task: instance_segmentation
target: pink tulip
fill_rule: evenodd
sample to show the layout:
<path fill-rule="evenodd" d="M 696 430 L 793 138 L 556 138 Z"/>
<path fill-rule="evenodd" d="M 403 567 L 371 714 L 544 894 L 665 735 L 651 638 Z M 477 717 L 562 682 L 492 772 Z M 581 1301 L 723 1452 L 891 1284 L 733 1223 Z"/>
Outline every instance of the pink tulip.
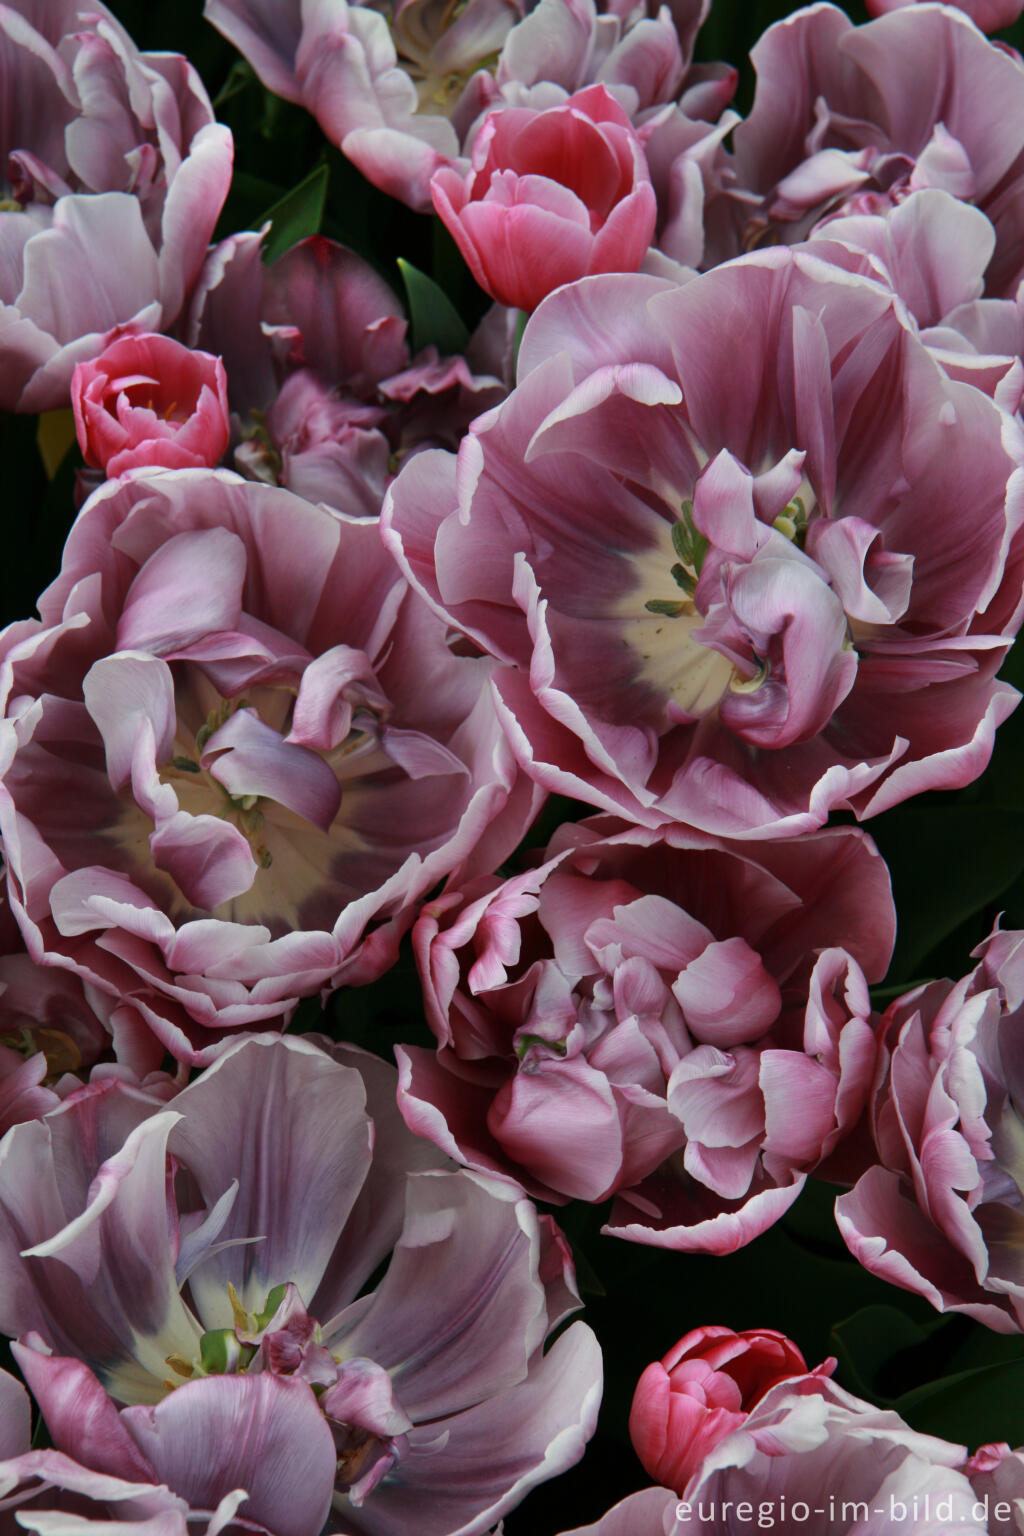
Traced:
<path fill-rule="evenodd" d="M 730 844 L 670 828 L 663 836 L 602 817 L 563 827 L 548 845 L 546 863 L 503 882 L 489 878 L 449 888 L 425 905 L 412 935 L 437 1051 L 399 1045 L 399 1107 L 410 1128 L 474 1170 L 511 1175 L 535 1198 L 558 1203 L 616 1197 L 606 1231 L 627 1240 L 687 1251 L 731 1252 L 775 1222 L 796 1199 L 808 1173 L 838 1149 L 859 1120 L 874 1078 L 876 1047 L 865 978 L 884 975 L 891 949 L 894 915 L 885 867 L 867 836 L 836 828 L 792 842 Z"/>
<path fill-rule="evenodd" d="M 787 1337 L 773 1330 L 745 1330 L 739 1333 L 722 1326 L 705 1326 L 688 1332 L 661 1361 L 652 1363 L 641 1375 L 634 1397 L 628 1426 L 636 1453 L 654 1480 L 680 1494 L 711 1448 L 742 1424 L 767 1391 L 778 1382 L 808 1372 L 802 1353 Z M 811 1374 L 831 1376 L 836 1362 L 830 1358 Z"/>
<path fill-rule="evenodd" d="M 351 982 L 358 949 L 361 982 L 386 970 L 423 894 L 468 860 L 490 869 L 519 842 L 540 801 L 516 772 L 491 700 L 489 661 L 451 653 L 445 628 L 404 584 L 382 545 L 375 520 L 342 516 L 277 488 L 202 468 L 131 473 L 98 489 L 83 509 L 66 546 L 63 573 L 40 601 L 41 620 L 7 627 L 1 680 L 16 708 L 0 725 L 1 800 L 7 897 L 33 960 L 73 972 L 117 1004 L 118 1025 L 143 1071 L 152 1069 L 153 1036 L 192 1063 L 227 1030 L 279 1018 L 327 983 Z M 38 686 L 47 723 L 35 747 L 22 714 Z M 63 901 L 111 903 L 64 919 Z M 34 781 L 32 808 L 21 798 L 29 777 Z M 31 854 L 56 839 L 53 857 Z M 48 770 L 35 753 L 46 738 Z"/>
<path fill-rule="evenodd" d="M 1013 298 L 1021 281 L 1024 219 L 1024 99 L 1020 59 L 982 35 L 978 26 L 1002 25 L 1021 10 L 1020 0 L 969 0 L 962 6 L 881 1 L 867 9 L 887 13 L 857 27 L 833 4 L 809 5 L 769 27 L 750 53 L 759 79 L 753 107 L 733 136 L 736 199 L 731 217 L 726 211 L 728 196 L 719 205 L 718 235 L 731 223 L 731 237 L 712 242 L 718 259 L 754 244 L 800 242 L 825 215 L 891 207 L 915 189 L 938 188 L 976 206 L 991 220 L 996 245 L 985 272 L 986 298 Z"/>
<path fill-rule="evenodd" d="M 87 464 L 113 478 L 128 470 L 145 467 L 194 468 L 215 466 L 227 447 L 230 435 L 226 376 L 222 360 L 157 334 L 121 337 L 94 360 L 78 364 L 72 378 L 72 403 L 79 443 Z"/>
<path fill-rule="evenodd" d="M 489 114 L 475 142 L 471 170 L 464 177 L 451 167 L 441 167 L 430 182 L 434 206 L 452 234 L 479 285 L 501 303 L 532 311 L 555 287 L 593 273 L 637 270 L 655 232 L 656 200 L 641 145 L 627 115 L 603 86 L 596 85 L 545 111 L 509 108 Z"/>

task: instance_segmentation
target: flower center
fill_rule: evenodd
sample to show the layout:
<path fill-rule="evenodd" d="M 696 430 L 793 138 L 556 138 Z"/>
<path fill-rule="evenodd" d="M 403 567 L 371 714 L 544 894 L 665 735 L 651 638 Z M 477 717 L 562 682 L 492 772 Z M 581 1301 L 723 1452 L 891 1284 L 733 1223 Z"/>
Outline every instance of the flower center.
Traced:
<path fill-rule="evenodd" d="M 162 1382 L 168 1392 L 200 1377 L 247 1374 L 251 1370 L 304 1379 L 314 1393 L 334 1439 L 337 1457 L 336 1487 L 360 1504 L 399 1460 L 405 1431 L 412 1425 L 393 1392 L 387 1371 L 368 1358 L 334 1354 L 324 1346 L 321 1328 L 307 1313 L 295 1285 L 281 1284 L 271 1289 L 261 1310 L 249 1314 L 230 1281 L 227 1286 L 234 1326 L 209 1330 L 201 1336 L 198 1354 L 190 1360 L 173 1353 L 164 1359 L 173 1375 Z"/>
<path fill-rule="evenodd" d="M 175 690 L 177 728 L 169 755 L 157 764 L 158 792 L 173 791 L 182 838 L 199 839 L 203 817 L 229 823 L 247 842 L 252 858 L 247 877 L 238 879 L 233 893 L 208 895 L 203 884 L 203 856 L 173 846 L 169 854 L 160 828 L 168 823 L 127 789 L 121 794 L 121 814 L 107 833 L 124 850 L 168 915 L 177 920 L 202 911 L 222 920 L 270 925 L 276 934 L 302 926 L 329 926 L 346 895 L 343 861 L 363 848 L 364 840 L 339 813 L 343 784 L 354 808 L 363 790 L 356 781 L 394 768 L 380 743 L 378 723 L 368 710 L 358 710 L 346 737 L 331 751 L 318 751 L 288 742 L 296 694 L 287 686 L 257 685 L 235 698 L 222 698 L 198 669 L 178 663 Z M 212 859 L 226 857 L 213 849 L 217 839 L 204 831 L 202 841 Z"/>

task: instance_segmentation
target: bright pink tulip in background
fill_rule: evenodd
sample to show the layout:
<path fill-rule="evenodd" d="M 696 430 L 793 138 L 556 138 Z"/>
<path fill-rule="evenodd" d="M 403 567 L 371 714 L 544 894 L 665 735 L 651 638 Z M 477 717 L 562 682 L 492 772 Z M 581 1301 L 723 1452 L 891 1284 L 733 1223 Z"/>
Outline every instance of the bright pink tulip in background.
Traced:
<path fill-rule="evenodd" d="M 799 1348 L 778 1331 L 753 1329 L 737 1332 L 722 1326 L 705 1326 L 686 1333 L 660 1362 L 654 1362 L 640 1375 L 629 1419 L 630 1436 L 639 1459 L 655 1481 L 680 1493 L 709 1451 L 742 1423 L 768 1390 L 781 1380 L 806 1374 L 807 1367 Z M 830 1376 L 837 1364 L 830 1358 L 811 1374 Z"/>

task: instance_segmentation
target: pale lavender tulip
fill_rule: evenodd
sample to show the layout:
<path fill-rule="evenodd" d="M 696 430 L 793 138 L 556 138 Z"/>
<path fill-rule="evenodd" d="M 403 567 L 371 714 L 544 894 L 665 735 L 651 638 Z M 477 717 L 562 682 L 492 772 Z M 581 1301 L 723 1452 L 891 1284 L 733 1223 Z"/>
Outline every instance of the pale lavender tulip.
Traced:
<path fill-rule="evenodd" d="M 694 0 L 678 0 L 678 31 L 668 7 L 598 4 L 593 0 L 474 0 L 457 11 L 434 0 L 401 0 L 390 17 L 368 5 L 330 0 L 207 0 L 204 13 L 245 55 L 270 90 L 308 107 L 326 133 L 374 184 L 418 209 L 430 211 L 430 177 L 442 166 L 462 168 L 484 114 L 499 107 L 551 107 L 595 82 L 606 86 L 631 118 L 656 105 L 678 99 L 692 117 L 717 116 L 735 91 L 736 73 L 724 66 L 691 66 L 694 39 L 709 7 Z"/>
<path fill-rule="evenodd" d="M 875 1097 L 872 1115 L 878 1161 L 837 1204 L 836 1217 L 848 1246 L 862 1264 L 888 1281 L 923 1295 L 940 1311 L 962 1311 L 1001 1333 L 1024 1329 L 1024 1270 L 1016 1237 L 1024 1220 L 1024 1202 L 1019 1185 L 1021 1130 L 1018 1038 L 1024 1011 L 1024 934 L 997 931 L 976 952 L 980 963 L 960 982 L 937 981 L 895 1000 L 883 1020 L 887 1069 Z"/>
<path fill-rule="evenodd" d="M 464 357 L 440 357 L 432 346 L 410 356 L 404 313 L 392 290 L 366 262 L 345 247 L 319 236 L 301 242 L 268 268 L 259 259 L 260 235 L 241 233 L 212 248 L 199 280 L 187 329 L 190 341 L 224 356 L 234 417 L 234 464 L 246 477 L 286 487 L 305 499 L 326 504 L 348 514 L 375 517 L 398 463 L 426 446 L 455 448 L 473 418 L 503 399 L 506 387 L 485 368 L 474 374 Z"/>
<path fill-rule="evenodd" d="M 710 838 L 673 832 L 663 841 L 650 832 L 598 820 L 562 830 L 540 868 L 502 883 L 492 879 L 428 902 L 413 932 L 429 1022 L 440 1043 L 436 1058 L 420 1047 L 399 1047 L 401 1109 L 409 1126 L 470 1167 L 514 1175 L 536 1197 L 551 1201 L 616 1199 L 607 1231 L 636 1241 L 687 1250 L 732 1251 L 774 1222 L 796 1198 L 809 1170 L 832 1152 L 861 1116 L 874 1073 L 876 1052 L 865 978 L 885 974 L 895 927 L 887 872 L 869 839 L 851 831 L 820 833 L 790 844 L 728 846 Z"/>
<path fill-rule="evenodd" d="M 237 1489 L 245 1495 L 244 1519 L 276 1536 L 318 1536 L 326 1521 L 368 1536 L 474 1536 L 485 1531 L 533 1485 L 577 1461 L 594 1426 L 600 1393 L 600 1356 L 591 1331 L 577 1322 L 544 1353 L 547 1334 L 579 1304 L 556 1230 L 508 1183 L 445 1170 L 434 1148 L 405 1131 L 394 1107 L 394 1068 L 348 1046 L 327 1054 L 308 1041 L 262 1036 L 230 1048 L 163 1112 L 123 1089 L 85 1090 L 41 1122 L 15 1127 L 0 1146 L 0 1328 L 24 1335 L 14 1350 L 58 1451 L 95 1474 L 164 1486 L 192 1509 L 213 1510 Z M 393 1248 L 390 1264 L 375 1291 L 359 1293 Z M 25 1166 L 37 1170 L 33 1190 L 26 1187 Z"/>
<path fill-rule="evenodd" d="M 750 1529 L 802 1530 L 866 1536 L 897 1530 L 916 1536 L 956 1530 L 967 1536 L 995 1536 L 1007 1529 L 997 1511 L 1012 1511 L 1011 1503 L 986 1502 L 974 1486 L 964 1447 L 913 1430 L 894 1412 L 875 1408 L 821 1376 L 812 1375 L 772 1387 L 739 1428 L 709 1451 L 679 1497 L 662 1489 L 648 1489 L 624 1501 L 595 1524 L 567 1532 L 563 1536 L 735 1536 Z"/>
<path fill-rule="evenodd" d="M 122 330 L 165 330 L 175 321 L 197 276 L 230 182 L 233 141 L 227 129 L 215 123 L 209 100 L 194 68 L 179 54 L 140 54 L 104 5 L 58 0 L 45 7 L 3 7 L 0 11 L 0 64 L 5 82 L 4 123 L 0 146 L 0 338 L 0 408 L 37 411 L 66 405 L 74 365 L 95 356 Z"/>
<path fill-rule="evenodd" d="M 1012 297 L 1024 272 L 1021 254 L 1024 223 L 1024 68 L 1019 59 L 987 40 L 961 9 L 937 4 L 911 4 L 857 27 L 833 4 L 807 6 L 768 29 L 751 53 L 759 77 L 754 107 L 734 135 L 737 194 L 732 241 L 718 248 L 720 257 L 763 240 L 801 240 L 822 216 L 867 202 L 885 207 L 916 188 L 940 188 L 983 209 L 995 228 L 998 243 L 985 277 L 988 297 Z M 941 77 L 942 92 L 931 89 Z"/>
<path fill-rule="evenodd" d="M 182 1061 L 195 1061 L 225 1031 L 285 1018 L 299 998 L 343 981 L 365 982 L 391 964 L 418 897 L 456 868 L 492 869 L 520 839 L 538 804 L 534 787 L 518 775 L 493 712 L 487 659 L 453 655 L 443 626 L 406 586 L 382 547 L 376 521 L 345 518 L 279 490 L 216 471 L 165 471 L 109 482 L 86 504 L 68 540 L 61 575 L 41 600 L 42 619 L 11 626 L 0 643 L 7 714 L 0 736 L 6 767 L 0 798 L 9 898 L 33 959 L 69 969 L 131 1011 Z"/>
<path fill-rule="evenodd" d="M 1018 431 L 1010 417 L 975 388 L 948 379 L 921 342 L 890 289 L 831 267 L 809 251 L 780 248 L 739 259 L 680 286 L 642 275 L 593 277 L 557 291 L 536 312 L 524 334 L 517 391 L 471 429 L 455 457 L 425 453 L 407 464 L 389 491 L 382 514 L 388 546 L 431 603 L 504 664 L 494 679 L 504 725 L 519 762 L 544 786 L 652 827 L 676 821 L 724 836 L 791 836 L 823 823 L 834 807 L 869 816 L 925 789 L 966 785 L 986 766 L 995 730 L 1018 696 L 994 677 L 1020 620 L 1023 492 Z"/>

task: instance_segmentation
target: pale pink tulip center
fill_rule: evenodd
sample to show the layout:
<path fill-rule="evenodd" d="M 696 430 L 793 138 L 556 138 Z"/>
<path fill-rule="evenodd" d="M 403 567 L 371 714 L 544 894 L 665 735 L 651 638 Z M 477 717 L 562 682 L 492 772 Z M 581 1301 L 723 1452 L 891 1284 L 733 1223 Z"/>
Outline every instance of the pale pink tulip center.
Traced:
<path fill-rule="evenodd" d="M 302 905 L 335 879 L 335 861 L 363 844 L 337 812 L 326 828 L 269 793 L 233 792 L 216 751 L 219 733 L 240 713 L 247 712 L 283 740 L 289 733 L 295 693 L 287 687 L 262 686 L 247 690 L 236 699 L 223 699 L 199 670 L 179 663 L 181 674 L 176 684 L 177 730 L 169 757 L 157 766 L 160 782 L 172 788 L 181 811 L 192 817 L 211 816 L 231 823 L 248 841 L 254 863 L 250 887 L 209 910 L 222 921 L 264 923 L 276 929 L 302 927 Z M 318 799 L 341 799 L 340 783 L 393 766 L 379 744 L 379 733 L 362 721 L 329 753 L 299 748 L 308 767 L 322 763 Z M 167 871 L 156 867 L 149 844 L 154 822 L 126 788 L 122 793 L 124 812 L 111 834 L 160 887 L 168 915 L 176 920 L 196 910 L 196 904 Z M 354 783 L 347 785 L 346 798 L 359 791 Z"/>
<path fill-rule="evenodd" d="M 682 502 L 682 517 L 663 527 L 658 545 L 633 559 L 637 583 L 620 607 L 627 642 L 640 657 L 643 676 L 656 691 L 684 714 L 699 718 L 714 713 L 726 693 L 749 694 L 758 691 L 770 676 L 770 661 L 753 653 L 747 666 L 739 666 L 734 660 L 702 642 L 700 635 L 706 616 L 696 604 L 695 592 L 710 544 L 693 525 L 691 501 Z M 807 525 L 806 497 L 796 496 L 774 521 L 773 527 L 801 549 Z"/>
<path fill-rule="evenodd" d="M 189 1357 L 173 1351 L 163 1358 L 170 1374 L 161 1381 L 165 1394 L 204 1377 L 247 1374 L 264 1371 L 280 1376 L 298 1376 L 317 1389 L 318 1400 L 335 1441 L 337 1456 L 336 1488 L 363 1499 L 397 1463 L 403 1443 L 402 1433 L 411 1423 L 392 1392 L 386 1372 L 369 1359 L 332 1353 L 324 1344 L 321 1326 L 305 1312 L 295 1286 L 282 1284 L 273 1288 L 260 1311 L 248 1312 L 230 1281 L 227 1286 L 233 1326 L 209 1329 L 200 1335 L 197 1348 Z"/>

